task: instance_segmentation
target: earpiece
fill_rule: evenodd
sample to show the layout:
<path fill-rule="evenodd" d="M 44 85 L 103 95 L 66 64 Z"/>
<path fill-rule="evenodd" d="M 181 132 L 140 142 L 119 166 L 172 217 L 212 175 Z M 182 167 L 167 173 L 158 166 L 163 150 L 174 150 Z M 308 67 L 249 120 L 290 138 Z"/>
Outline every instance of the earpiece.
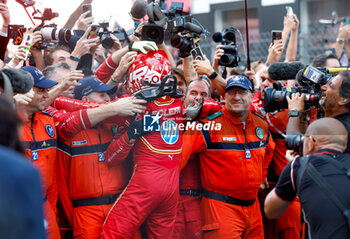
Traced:
<path fill-rule="evenodd" d="M 346 102 L 348 100 L 346 98 L 342 98 L 341 100 L 342 102 Z"/>

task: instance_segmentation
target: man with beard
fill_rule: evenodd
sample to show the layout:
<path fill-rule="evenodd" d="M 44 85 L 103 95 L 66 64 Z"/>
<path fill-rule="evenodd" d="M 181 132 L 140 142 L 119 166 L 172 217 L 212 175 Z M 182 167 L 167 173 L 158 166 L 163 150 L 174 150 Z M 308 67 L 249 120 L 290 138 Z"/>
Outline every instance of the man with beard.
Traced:
<path fill-rule="evenodd" d="M 340 121 L 345 127 L 348 133 L 350 132 L 350 115 L 349 111 L 350 107 L 350 71 L 343 71 L 326 84 L 321 87 L 322 91 L 322 97 L 319 103 L 323 109 L 325 113 L 325 117 L 331 117 L 336 119 Z M 288 106 L 290 111 L 292 110 L 297 113 L 304 110 L 304 102 L 305 96 L 304 94 L 300 96 L 298 93 L 292 94 L 292 99 L 288 98 L 289 106 Z M 287 132 L 288 134 L 297 132 L 301 131 L 299 126 L 300 122 L 300 117 L 290 117 L 287 128 Z M 345 152 L 350 152 L 350 148 L 348 143 Z"/>

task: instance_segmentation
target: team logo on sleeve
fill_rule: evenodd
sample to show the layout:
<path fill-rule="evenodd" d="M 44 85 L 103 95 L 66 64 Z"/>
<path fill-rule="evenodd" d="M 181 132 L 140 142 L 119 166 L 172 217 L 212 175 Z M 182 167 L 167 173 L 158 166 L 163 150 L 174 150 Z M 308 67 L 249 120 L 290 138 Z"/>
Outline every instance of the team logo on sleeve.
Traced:
<path fill-rule="evenodd" d="M 259 139 L 263 139 L 264 137 L 264 132 L 262 128 L 261 127 L 257 127 L 256 130 L 256 135 Z"/>
<path fill-rule="evenodd" d="M 55 136 L 55 132 L 52 126 L 50 125 L 46 125 L 45 128 L 48 135 L 52 138 Z"/>

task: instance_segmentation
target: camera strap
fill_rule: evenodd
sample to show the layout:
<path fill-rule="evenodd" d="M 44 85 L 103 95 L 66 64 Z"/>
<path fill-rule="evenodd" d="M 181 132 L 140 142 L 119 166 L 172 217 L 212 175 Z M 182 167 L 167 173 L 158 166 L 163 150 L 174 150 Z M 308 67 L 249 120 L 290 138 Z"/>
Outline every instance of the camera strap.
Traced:
<path fill-rule="evenodd" d="M 335 190 L 327 181 L 317 170 L 310 161 L 310 157 L 308 156 L 299 158 L 300 162 L 300 167 L 298 171 L 297 177 L 297 181 L 298 185 L 297 190 L 298 195 L 300 195 L 301 179 L 305 172 L 310 176 L 310 177 L 319 187 L 336 206 L 342 212 L 346 219 L 349 230 L 350 228 L 350 208 L 346 204 L 341 198 Z M 335 159 L 324 156 L 319 155 L 319 156 L 332 164 L 343 172 L 349 177 L 350 169 L 340 162 Z M 336 160 L 336 163 L 332 162 Z"/>

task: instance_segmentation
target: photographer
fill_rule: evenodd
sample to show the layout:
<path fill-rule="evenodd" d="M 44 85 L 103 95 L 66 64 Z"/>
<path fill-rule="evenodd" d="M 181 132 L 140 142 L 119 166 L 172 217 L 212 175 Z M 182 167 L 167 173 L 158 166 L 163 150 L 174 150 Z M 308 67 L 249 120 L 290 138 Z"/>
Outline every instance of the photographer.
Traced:
<path fill-rule="evenodd" d="M 349 223 L 344 215 L 330 197 L 331 191 L 325 192 L 311 176 L 311 168 L 315 169 L 325 181 L 335 192 L 341 196 L 341 202 L 350 205 L 350 190 L 343 190 L 350 187 L 350 180 L 343 171 L 339 169 L 336 163 L 331 161 L 337 161 L 342 163 L 343 167 L 350 167 L 350 155 L 346 154 L 342 154 L 346 148 L 348 136 L 344 125 L 337 120 L 332 118 L 323 118 L 312 123 L 308 128 L 305 135 L 303 147 L 303 155 L 306 157 L 300 157 L 289 163 L 283 171 L 280 177 L 278 184 L 274 190 L 270 192 L 265 201 L 265 213 L 270 219 L 277 218 L 282 215 L 297 195 L 299 196 L 305 216 L 305 220 L 309 225 L 311 237 L 320 239 L 324 238 L 341 239 L 350 237 Z"/>
<path fill-rule="evenodd" d="M 343 71 L 326 84 L 321 87 L 322 93 L 322 97 L 319 103 L 323 109 L 326 117 L 332 117 L 339 120 L 342 124 L 343 123 L 347 131 L 350 132 L 350 115 L 349 111 L 350 103 L 350 71 Z M 287 96 L 288 103 L 288 107 L 289 111 L 294 111 L 296 116 L 300 115 L 304 110 L 304 104 L 305 96 L 304 94 L 294 93 L 291 99 Z M 287 134 L 294 133 L 301 133 L 302 131 L 300 124 L 300 117 L 294 117 L 290 117 L 287 127 Z M 350 152 L 349 144 L 345 152 Z"/>

